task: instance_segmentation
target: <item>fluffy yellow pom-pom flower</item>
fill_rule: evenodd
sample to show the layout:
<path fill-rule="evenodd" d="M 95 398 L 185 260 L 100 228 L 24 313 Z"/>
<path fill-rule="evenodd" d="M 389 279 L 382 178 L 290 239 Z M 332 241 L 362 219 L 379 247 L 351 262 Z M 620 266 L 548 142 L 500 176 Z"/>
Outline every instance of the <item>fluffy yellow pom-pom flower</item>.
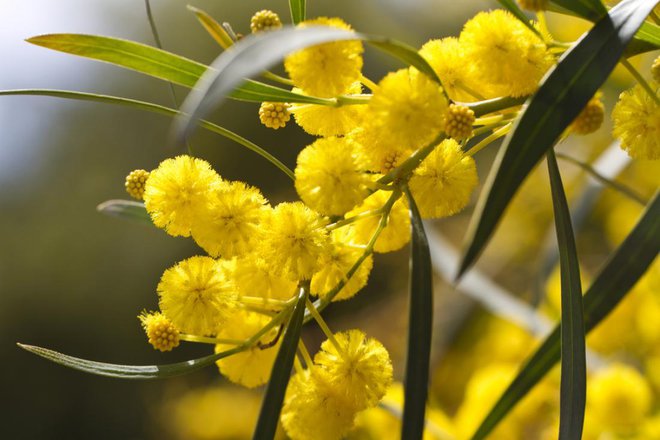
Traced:
<path fill-rule="evenodd" d="M 293 53 L 285 58 L 284 67 L 295 85 L 311 95 L 322 97 L 333 97 L 342 93 L 360 78 L 363 61 L 362 57 L 363 47 L 361 41 L 341 41 L 317 45 Z M 311 26 L 328 26 L 351 31 L 351 27 L 339 18 L 320 17 L 316 19 L 305 21 L 299 24 L 300 27 Z"/>
<path fill-rule="evenodd" d="M 367 151 L 371 149 L 385 149 L 389 151 L 405 151 L 414 150 L 426 145 L 438 136 L 444 127 L 444 120 L 449 106 L 440 86 L 426 75 L 414 69 L 410 68 L 390 73 L 381 80 L 368 105 L 368 112 L 365 116 L 365 130 L 372 139 L 366 139 L 362 141 L 364 147 Z"/>
<path fill-rule="evenodd" d="M 369 192 L 367 186 L 370 181 L 370 176 L 361 171 L 355 145 L 350 139 L 332 137 L 319 139 L 301 151 L 298 157 L 295 172 L 295 187 L 302 200 L 311 208 L 324 215 L 341 215 L 363 200 Z"/>
<path fill-rule="evenodd" d="M 298 281 L 311 278 L 314 272 L 318 270 L 321 255 L 326 251 L 329 244 L 329 237 L 324 227 L 327 221 L 318 214 L 299 202 L 293 203 L 282 203 L 273 209 L 272 214 L 266 217 L 259 239 L 259 250 L 261 255 L 268 263 L 275 273 L 293 281 Z"/>
<path fill-rule="evenodd" d="M 337 345 L 330 340 L 322 342 L 321 349 L 314 357 L 314 363 L 326 373 L 331 386 L 356 408 L 360 410 L 375 406 L 382 399 L 391 383 L 393 371 L 391 362 L 388 352 L 382 344 L 373 338 L 368 338 L 361 330 L 351 330 L 333 335 Z"/>
<path fill-rule="evenodd" d="M 353 427 L 354 421 L 357 410 L 347 402 L 334 390 L 321 371 L 316 366 L 295 375 L 290 380 L 285 397 L 280 420 L 288 436 L 294 440 L 341 440 Z"/>
<path fill-rule="evenodd" d="M 478 182 L 476 167 L 473 159 L 463 153 L 459 144 L 454 139 L 447 139 L 437 146 L 434 150 L 420 165 L 414 172 L 409 182 L 411 192 L 417 204 L 423 218 L 436 218 L 448 216 L 455 214 L 461 210 L 468 204 L 470 197 Z"/>
<path fill-rule="evenodd" d="M 652 402 L 652 393 L 649 385 L 643 376 L 633 368 L 620 364 L 614 364 L 595 373 L 588 383 L 587 404 L 594 417 L 605 427 L 622 434 L 631 431 L 641 423 L 650 411 Z"/>
<path fill-rule="evenodd" d="M 600 98 L 600 93 L 599 93 L 591 99 L 572 123 L 569 129 L 574 133 L 584 135 L 592 133 L 599 129 L 603 122 L 605 108 Z"/>
<path fill-rule="evenodd" d="M 159 304 L 162 311 L 180 331 L 197 335 L 208 335 L 215 334 L 218 328 L 232 313 L 236 302 L 235 295 L 230 284 L 224 274 L 222 264 L 212 258 L 203 256 L 195 256 L 181 262 L 164 272 L 157 288 L 160 300 Z"/>
<path fill-rule="evenodd" d="M 647 92 L 642 86 L 637 85 L 631 89 L 622 93 L 612 112 L 613 126 L 613 135 L 621 140 L 621 147 L 633 158 L 655 160 L 660 159 L 660 105 Z"/>
<path fill-rule="evenodd" d="M 449 37 L 437 40 L 431 40 L 424 44 L 419 51 L 420 55 L 429 63 L 441 80 L 446 92 L 451 99 L 466 102 L 474 101 L 478 98 L 465 91 L 467 87 L 471 90 L 478 86 L 474 83 L 474 70 L 472 65 L 466 58 L 463 47 L 457 38 L 452 37 Z M 492 96 L 485 96 L 485 91 L 479 90 L 480 95 L 486 97 Z"/>
<path fill-rule="evenodd" d="M 276 129 L 285 127 L 291 116 L 286 103 L 272 102 L 264 102 L 260 105 L 259 112 L 259 117 L 262 124 L 269 128 Z"/>
<path fill-rule="evenodd" d="M 170 351 L 179 345 L 179 332 L 172 322 L 165 316 L 161 313 L 157 312 L 150 313 L 144 312 L 138 317 L 147 335 L 149 343 L 156 349 L 162 352 Z"/>
<path fill-rule="evenodd" d="M 474 65 L 477 78 L 482 84 L 481 90 L 492 93 L 517 97 L 531 94 L 536 90 L 543 75 L 555 62 L 554 58 L 540 38 L 510 13 L 502 10 L 495 10 L 490 12 L 481 12 L 466 23 L 459 37 L 461 43 L 464 47 L 468 62 Z"/>
<path fill-rule="evenodd" d="M 243 296 L 260 297 L 265 299 L 271 299 L 288 300 L 297 292 L 296 283 L 280 276 L 275 274 L 273 268 L 269 267 L 266 261 L 254 255 L 250 254 L 237 260 L 234 268 L 230 276 L 239 296 Z"/>
<path fill-rule="evenodd" d="M 390 213 L 387 225 L 380 234 L 375 243 L 374 250 L 376 252 L 383 253 L 395 251 L 406 245 L 410 239 L 410 221 L 407 206 L 401 198 L 394 203 Z M 380 220 L 380 216 L 370 216 L 359 220 L 351 224 L 348 229 L 357 243 L 364 244 L 368 243 L 379 225 Z M 364 212 L 380 209 L 385 205 L 391 194 L 390 192 L 378 191 L 365 199 L 361 205 L 348 212 L 345 217 L 348 218 Z"/>
<path fill-rule="evenodd" d="M 269 379 L 273 363 L 278 351 L 281 340 L 271 346 L 267 346 L 277 337 L 277 330 L 265 334 L 258 343 L 243 351 L 215 361 L 221 373 L 233 382 L 251 388 L 265 384 Z M 269 317 L 252 312 L 236 311 L 226 320 L 217 334 L 217 338 L 243 340 L 248 339 L 264 327 L 270 321 Z M 216 353 L 232 349 L 235 345 L 218 344 L 214 347 Z"/>
<path fill-rule="evenodd" d="M 127 176 L 125 180 L 125 188 L 129 195 L 138 200 L 143 200 L 144 193 L 146 182 L 149 176 L 149 172 L 145 170 L 141 169 L 137 169 L 130 172 Z"/>
<path fill-rule="evenodd" d="M 201 211 L 198 218 L 192 228 L 192 237 L 210 256 L 228 258 L 242 255 L 252 249 L 262 221 L 270 209 L 267 205 L 267 201 L 262 195 L 258 189 L 249 186 L 242 182 L 222 182 L 214 187 L 208 197 L 207 209 Z"/>
<path fill-rule="evenodd" d="M 361 122 L 367 106 L 365 105 L 345 105 L 338 107 L 309 104 L 303 104 L 294 106 L 289 110 L 293 113 L 296 123 L 308 133 L 317 136 L 322 136 L 326 137 L 342 135 L 346 134 L 356 127 Z M 342 92 L 342 94 L 358 94 L 362 92 L 362 87 L 360 83 L 356 82 L 351 85 L 348 89 Z M 304 94 L 303 90 L 295 88 L 291 91 Z"/>
<path fill-rule="evenodd" d="M 373 266 L 373 259 L 370 255 L 363 261 L 350 279 L 346 278 L 348 272 L 360 258 L 365 250 L 361 247 L 350 243 L 351 236 L 347 228 L 341 228 L 331 233 L 332 245 L 329 249 L 321 258 L 320 270 L 314 274 L 311 280 L 311 293 L 322 298 L 337 286 L 340 281 L 345 281 L 344 287 L 334 296 L 333 301 L 348 299 L 352 297 L 366 285 L 370 273 Z"/>
<path fill-rule="evenodd" d="M 250 26 L 252 33 L 257 33 L 259 32 L 277 29 L 282 27 L 281 21 L 277 13 L 273 12 L 274 11 L 264 9 L 259 11 L 254 14 L 251 18 Z"/>
<path fill-rule="evenodd" d="M 173 236 L 190 236 L 191 229 L 200 212 L 206 208 L 207 200 L 210 189 L 222 180 L 206 161 L 183 155 L 162 162 L 157 169 L 151 172 L 146 184 L 144 194 L 145 206 L 156 226 L 165 229 L 167 233 Z"/>

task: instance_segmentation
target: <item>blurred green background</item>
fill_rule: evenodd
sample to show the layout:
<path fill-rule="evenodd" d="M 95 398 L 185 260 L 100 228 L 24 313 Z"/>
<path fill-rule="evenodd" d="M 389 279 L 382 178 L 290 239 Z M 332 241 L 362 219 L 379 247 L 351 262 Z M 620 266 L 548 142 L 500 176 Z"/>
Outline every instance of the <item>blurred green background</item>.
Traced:
<path fill-rule="evenodd" d="M 95 439 L 168 438 L 159 415 L 160 400 L 171 388 L 201 385 L 219 378 L 213 368 L 177 380 L 151 382 L 130 382 L 91 376 L 46 362 L 15 347 L 17 342 L 43 346 L 88 359 L 131 364 L 166 363 L 205 355 L 209 348 L 187 345 L 170 354 L 157 353 L 148 345 L 136 317 L 140 310 L 157 308 L 155 287 L 164 269 L 199 251 L 191 240 L 173 238 L 158 230 L 99 215 L 95 210 L 96 204 L 111 198 L 125 198 L 123 177 L 134 168 L 152 169 L 163 159 L 180 152 L 168 148 L 170 119 L 125 108 L 40 97 L 0 97 L 0 389 L 2 393 L 0 436 L 15 439 Z M 22 40 L 34 35 L 65 32 L 109 35 L 153 44 L 142 0 L 32 0 L 24 1 L 0 0 L 0 89 L 57 88 L 109 94 L 172 105 L 167 84 L 133 72 L 32 46 Z M 430 38 L 457 34 L 467 17 L 493 3 L 484 1 L 410 0 L 313 1 L 308 2 L 308 16 L 340 16 L 361 31 L 392 36 L 417 47 Z M 209 160 L 223 177 L 243 180 L 260 187 L 273 202 L 296 197 L 289 182 L 265 161 L 225 139 L 199 132 L 192 141 L 195 153 Z M 212 62 L 219 50 L 181 1 L 151 0 L 164 48 L 203 62 Z M 263 146 L 294 167 L 296 154 L 310 139 L 296 126 L 274 132 L 258 124 L 256 104 L 228 103 L 215 113 L 214 120 Z M 359 324 L 378 318 L 374 303 L 391 293 L 405 306 L 406 251 L 379 257 L 367 291 L 353 302 L 329 311 L 340 318 L 352 309 L 363 309 Z M 191 3 L 246 34 L 252 13 L 269 7 L 288 19 L 286 0 L 197 0 Z M 365 73 L 376 80 L 399 63 L 368 49 L 365 62 Z M 403 336 L 405 321 L 393 329 Z M 176 89 L 180 101 L 186 90 Z"/>

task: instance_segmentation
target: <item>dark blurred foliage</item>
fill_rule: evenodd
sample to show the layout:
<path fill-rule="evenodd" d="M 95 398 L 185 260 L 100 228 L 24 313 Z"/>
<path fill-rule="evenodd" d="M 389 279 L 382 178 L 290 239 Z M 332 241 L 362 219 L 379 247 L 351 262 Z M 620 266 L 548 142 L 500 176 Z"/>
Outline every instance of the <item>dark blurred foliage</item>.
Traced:
<path fill-rule="evenodd" d="M 123 189 L 123 177 L 134 168 L 152 169 L 165 158 L 182 152 L 168 148 L 169 118 L 120 107 L 25 96 L 0 98 L 0 158 L 4 162 L 0 177 L 0 333 L 2 409 L 0 413 L 0 437 L 15 439 L 121 439 L 162 437 L 157 417 L 152 417 L 167 386 L 205 383 L 218 377 L 214 368 L 168 382 L 130 382 L 87 375 L 49 363 L 17 348 L 15 342 L 39 345 L 88 359 L 127 364 L 151 364 L 172 362 L 208 354 L 209 347 L 187 344 L 170 354 L 157 353 L 148 345 L 135 316 L 143 309 L 157 308 L 155 288 L 163 270 L 181 259 L 200 252 L 191 240 L 169 237 L 162 231 L 97 214 L 94 206 L 107 199 L 128 198 Z M 167 84 L 121 69 L 29 46 L 19 40 L 38 33 L 57 32 L 103 33 L 153 44 L 142 1 L 90 2 L 69 0 L 56 2 L 32 1 L 14 5 L 10 1 L 1 5 L 2 20 L 14 24 L 4 43 L 12 50 L 0 60 L 0 88 L 64 88 L 125 96 L 173 106 Z M 467 17 L 486 2 L 419 1 L 310 1 L 308 15 L 340 15 L 360 30 L 395 37 L 417 46 L 429 38 L 455 34 Z M 192 139 L 193 153 L 210 161 L 222 176 L 259 186 L 273 202 L 295 198 L 290 182 L 266 161 L 221 137 L 200 132 Z M 387 295 L 406 290 L 407 254 L 403 252 L 378 257 L 368 290 L 351 303 L 337 305 L 329 314 L 341 318 L 339 327 L 370 326 L 374 336 L 389 340 L 380 315 Z M 293 168 L 296 154 L 310 139 L 295 125 L 275 132 L 258 125 L 257 105 L 231 102 L 219 109 L 212 119 L 262 145 Z M 185 2 L 153 0 L 152 5 L 165 48 L 203 62 L 211 62 L 219 50 L 185 7 Z M 251 14 L 260 8 L 272 8 L 288 19 L 286 1 L 261 1 L 197 0 L 192 3 L 246 33 Z M 365 60 L 365 73 L 376 79 L 399 64 L 370 49 Z M 103 11 L 102 21 L 86 22 L 97 8 Z M 398 337 L 403 336 L 405 314 L 394 327 Z M 405 296 L 398 295 L 395 304 L 405 307 Z M 315 328 L 307 337 L 318 342 L 319 335 Z M 183 99 L 187 91 L 177 88 L 177 100 Z M 401 314 L 395 307 L 385 312 Z M 347 318 L 357 308 L 356 318 Z"/>

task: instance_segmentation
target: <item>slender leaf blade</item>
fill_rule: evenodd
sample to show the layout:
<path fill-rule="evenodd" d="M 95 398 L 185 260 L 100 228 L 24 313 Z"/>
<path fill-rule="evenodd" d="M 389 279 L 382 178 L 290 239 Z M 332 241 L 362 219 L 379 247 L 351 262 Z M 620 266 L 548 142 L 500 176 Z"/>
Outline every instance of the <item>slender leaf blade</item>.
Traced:
<path fill-rule="evenodd" d="M 289 6 L 292 20 L 293 24 L 297 24 L 305 20 L 306 14 L 306 0 L 289 0 Z"/>
<path fill-rule="evenodd" d="M 561 372 L 559 440 L 569 440 L 581 438 L 583 426 L 586 397 L 586 351 L 580 271 L 576 245 L 568 205 L 554 151 L 550 149 L 547 154 L 547 158 L 551 187 L 559 254 L 561 283 Z"/>
<path fill-rule="evenodd" d="M 540 36 L 540 32 L 531 24 L 529 19 L 514 0 L 498 0 L 498 4 L 499 3 L 511 13 L 534 33 Z"/>
<path fill-rule="evenodd" d="M 144 203 L 135 201 L 114 199 L 116 200 L 109 200 L 98 205 L 96 210 L 106 215 L 130 220 L 145 224 L 153 225 L 150 217 L 144 205 Z"/>
<path fill-rule="evenodd" d="M 591 331 L 617 306 L 657 257 L 660 247 L 660 191 L 658 191 L 633 230 L 605 264 L 583 297 L 585 333 Z M 560 326 L 557 326 L 525 364 L 483 421 L 473 436 L 471 440 L 483 440 L 520 400 L 541 380 L 560 359 Z"/>
<path fill-rule="evenodd" d="M 548 149 L 553 146 L 562 133 L 575 118 L 613 70 L 627 45 L 654 5 L 644 0 L 624 0 L 602 19 L 564 55 L 555 68 L 548 74 L 507 137 L 499 152 L 484 186 L 468 230 L 466 250 L 457 277 L 458 278 L 474 263 L 488 242 L 506 208 L 525 178 Z"/>
<path fill-rule="evenodd" d="M 409 205 L 412 231 L 410 295 L 409 323 L 406 367 L 404 387 L 404 403 L 401 439 L 421 439 L 424 432 L 426 404 L 428 395 L 430 355 L 432 338 L 433 314 L 433 288 L 431 258 L 428 242 L 420 214 L 414 199 L 407 188 L 405 192 Z"/>
<path fill-rule="evenodd" d="M 211 365 L 217 360 L 229 355 L 228 352 L 218 353 L 196 359 L 170 364 L 141 366 L 113 364 L 87 360 L 60 353 L 49 349 L 18 343 L 18 347 L 51 361 L 67 367 L 95 375 L 124 379 L 136 379 L 140 380 L 151 379 L 161 379 L 186 374 Z"/>
<path fill-rule="evenodd" d="M 233 45 L 234 42 L 222 26 L 206 12 L 190 5 L 186 5 L 188 9 L 193 12 L 199 21 L 212 38 L 222 47 L 226 49 Z"/>
<path fill-rule="evenodd" d="M 258 421 L 253 436 L 253 440 L 273 439 L 276 431 L 279 418 L 285 394 L 290 378 L 296 351 L 299 343 L 309 289 L 309 285 L 303 285 L 300 289 L 297 302 L 282 340 L 281 345 L 273 365 L 270 377 L 263 400 Z"/>
<path fill-rule="evenodd" d="M 223 101 L 227 95 L 247 78 L 264 71 L 283 59 L 289 53 L 315 45 L 333 41 L 364 40 L 410 64 L 431 77 L 440 84 L 440 81 L 431 66 L 411 47 L 384 37 L 366 35 L 327 26 L 312 26 L 301 28 L 287 26 L 271 32 L 250 35 L 235 44 L 231 51 L 224 52 L 212 63 L 211 68 L 200 80 L 196 88 L 188 96 L 181 107 L 185 116 L 180 117 L 175 127 L 177 142 L 181 143 L 192 131 L 196 121 L 202 118 Z"/>
<path fill-rule="evenodd" d="M 603 15 L 607 14 L 607 9 L 600 0 L 553 0 L 550 2 L 576 14 L 578 16 L 593 21 L 600 19 Z"/>

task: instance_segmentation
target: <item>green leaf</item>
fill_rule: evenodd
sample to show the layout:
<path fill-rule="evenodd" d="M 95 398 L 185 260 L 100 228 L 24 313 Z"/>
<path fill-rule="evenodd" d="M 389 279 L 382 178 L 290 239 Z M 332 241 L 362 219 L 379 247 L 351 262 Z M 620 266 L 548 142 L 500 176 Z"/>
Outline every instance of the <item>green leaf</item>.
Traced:
<path fill-rule="evenodd" d="M 660 49 L 660 26 L 647 21 L 643 23 L 635 38 L 626 50 L 626 55 L 630 56 Z"/>
<path fill-rule="evenodd" d="M 461 276 L 476 260 L 489 240 L 506 208 L 525 178 L 549 148 L 553 146 L 561 135 L 607 78 L 616 65 L 628 43 L 653 7 L 647 0 L 624 0 L 600 21 L 562 57 L 557 65 L 545 78 L 536 94 L 532 97 L 499 151 L 478 202 L 468 230 L 466 250 L 457 277 Z"/>
<path fill-rule="evenodd" d="M 289 0 L 289 6 L 292 20 L 293 24 L 297 24 L 305 20 L 306 12 L 306 0 Z"/>
<path fill-rule="evenodd" d="M 529 19 L 514 0 L 498 0 L 499 3 L 516 17 L 520 21 L 538 36 L 541 36 L 540 32 L 531 24 Z"/>
<path fill-rule="evenodd" d="M 233 40 L 222 26 L 206 12 L 190 5 L 186 7 L 195 14 L 197 18 L 205 29 L 218 44 L 225 49 L 228 48 L 234 44 Z"/>
<path fill-rule="evenodd" d="M 29 38 L 27 42 L 51 49 L 113 64 L 190 88 L 194 86 L 207 69 L 205 65 L 154 47 L 131 41 L 109 37 L 79 34 L 51 34 Z M 278 87 L 251 80 L 247 80 L 244 85 L 238 87 L 230 97 L 234 99 L 254 102 L 271 101 L 305 103 L 327 105 L 331 100 L 294 93 Z"/>
<path fill-rule="evenodd" d="M 617 306 L 657 257 L 660 246 L 660 191 L 658 191 L 633 230 L 606 263 L 586 293 L 583 299 L 585 332 L 590 332 Z M 525 364 L 480 425 L 472 440 L 483 440 L 506 415 L 545 375 L 560 360 L 560 328 L 558 325 Z"/>
<path fill-rule="evenodd" d="M 173 117 L 179 115 L 179 111 L 153 103 L 107 95 L 94 94 L 74 91 L 43 89 L 20 89 L 16 90 L 0 90 L 0 96 L 25 95 L 47 96 L 68 99 L 98 102 L 120 105 Z M 204 120 L 199 123 L 203 128 L 227 138 L 258 154 L 270 162 L 278 168 L 290 178 L 294 180 L 294 173 L 285 165 L 270 153 L 257 145 L 237 134 L 220 126 Z"/>
<path fill-rule="evenodd" d="M 142 202 L 126 200 L 109 200 L 97 206 L 97 211 L 110 216 L 122 218 L 139 222 L 144 224 L 153 225 L 151 219 Z"/>
<path fill-rule="evenodd" d="M 433 288 L 431 260 L 429 246 L 419 211 L 409 189 L 404 189 L 410 208 L 412 231 L 410 297 L 408 343 L 404 390 L 404 406 L 401 439 L 422 439 L 425 423 L 425 414 L 429 383 L 429 369 L 433 321 Z"/>
<path fill-rule="evenodd" d="M 441 83 L 431 66 L 413 49 L 405 45 L 383 37 L 370 36 L 328 26 L 312 26 L 301 28 L 286 26 L 281 29 L 266 33 L 250 34 L 235 44 L 231 51 L 227 51 L 219 56 L 186 99 L 182 106 L 184 116 L 180 117 L 175 128 L 178 142 L 182 142 L 192 131 L 197 120 L 202 118 L 218 105 L 240 84 L 247 78 L 264 71 L 283 59 L 287 54 L 311 46 L 334 41 L 357 40 L 364 40 L 412 65 Z"/>
<path fill-rule="evenodd" d="M 547 160 L 550 180 L 559 253 L 561 284 L 561 370 L 559 440 L 569 440 L 581 438 L 583 426 L 586 397 L 586 350 L 580 273 L 578 257 L 569 209 L 554 151 L 550 149 L 547 153 Z"/>
<path fill-rule="evenodd" d="M 303 321 L 309 290 L 309 284 L 301 286 L 297 302 L 286 330 L 279 350 L 275 359 L 263 400 L 259 416 L 253 437 L 254 440 L 262 440 L 274 438 L 287 386 L 289 382 L 296 352 L 300 338 Z"/>
<path fill-rule="evenodd" d="M 27 351 L 64 366 L 96 375 L 124 379 L 159 379 L 186 374 L 211 365 L 217 360 L 235 353 L 235 349 L 187 361 L 170 364 L 141 366 L 112 364 L 93 361 L 78 358 L 40 347 L 22 344 L 18 343 L 19 347 Z"/>
<path fill-rule="evenodd" d="M 607 9 L 600 0 L 552 0 L 551 2 L 567 10 L 572 12 L 578 16 L 593 21 L 597 21 L 607 13 Z"/>

